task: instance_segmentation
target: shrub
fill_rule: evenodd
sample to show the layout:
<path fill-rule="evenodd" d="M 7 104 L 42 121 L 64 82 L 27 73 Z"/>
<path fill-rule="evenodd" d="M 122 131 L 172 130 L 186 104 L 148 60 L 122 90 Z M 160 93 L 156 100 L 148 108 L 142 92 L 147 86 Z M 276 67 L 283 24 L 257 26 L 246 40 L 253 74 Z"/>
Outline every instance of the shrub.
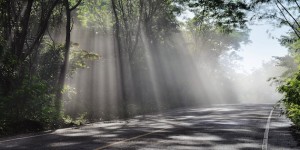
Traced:
<path fill-rule="evenodd" d="M 286 113 L 287 115 L 296 126 L 300 127 L 300 72 L 298 72 L 293 75 L 293 76 L 286 79 L 281 86 L 279 86 L 278 90 L 279 92 L 284 94 L 284 96 L 282 100 L 284 103 L 286 107 Z"/>

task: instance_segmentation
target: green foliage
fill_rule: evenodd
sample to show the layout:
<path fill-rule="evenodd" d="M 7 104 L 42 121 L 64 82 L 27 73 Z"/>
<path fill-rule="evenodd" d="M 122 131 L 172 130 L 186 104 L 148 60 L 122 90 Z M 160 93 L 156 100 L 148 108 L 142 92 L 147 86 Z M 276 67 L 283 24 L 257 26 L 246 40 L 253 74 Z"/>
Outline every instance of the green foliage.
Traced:
<path fill-rule="evenodd" d="M 66 123 L 78 125 L 86 122 L 85 114 L 72 118 L 63 114 L 61 110 L 56 110 L 56 104 L 55 94 L 60 92 L 58 86 L 60 72 L 65 58 L 64 54 L 66 51 L 65 46 L 54 39 L 51 36 L 64 21 L 65 10 L 61 1 L 33 1 L 32 7 L 24 7 L 25 2 L 5 0 L 0 2 L 0 108 L 0 129 L 3 133 L 19 123 L 39 123 L 45 128 Z M 189 24 L 190 31 L 205 37 L 206 47 L 216 59 L 221 53 L 232 48 L 237 49 L 241 41 L 247 41 L 247 35 L 244 29 L 246 20 L 245 12 L 248 8 L 242 1 L 236 0 L 223 1 L 219 0 L 214 1 L 162 0 L 116 0 L 116 16 L 112 16 L 111 0 L 85 0 L 76 11 L 77 15 L 75 21 L 79 20 L 83 26 L 94 31 L 104 31 L 109 38 L 112 33 L 107 31 L 116 32 L 116 18 L 119 20 L 120 31 L 116 37 L 120 37 L 120 47 L 120 56 L 129 57 L 132 71 L 134 74 L 133 78 L 139 80 L 139 85 L 134 89 L 141 93 L 146 93 L 144 104 L 139 98 L 133 103 L 123 105 L 130 115 L 135 115 L 141 112 L 156 111 L 155 108 L 148 107 L 145 111 L 141 109 L 143 105 L 155 106 L 151 96 L 150 86 L 145 90 L 151 83 L 143 80 L 149 73 L 146 62 L 146 55 L 142 56 L 147 46 L 155 56 L 155 67 L 161 64 L 157 60 L 161 59 L 159 49 L 174 51 L 177 44 L 170 42 L 173 36 L 178 30 L 179 24 L 175 16 L 181 13 L 184 7 L 188 6 L 190 11 L 194 12 L 196 16 Z M 88 68 L 90 62 L 100 58 L 97 54 L 80 49 L 77 43 L 71 44 L 67 77 L 71 78 L 78 69 Z M 71 99 L 76 93 L 73 87 L 66 85 L 62 92 L 66 95 L 67 99 Z M 169 93 L 176 92 L 174 88 L 170 88 L 174 84 L 166 85 L 165 97 L 169 99 Z M 161 107 L 168 108 L 179 106 L 180 102 L 166 103 Z M 71 6 L 75 5 L 79 0 L 68 0 Z M 158 66 L 159 69 L 166 70 L 168 67 Z M 121 74 L 125 78 L 128 74 Z M 127 81 L 123 77 L 121 81 Z M 57 114 L 61 116 L 56 118 Z"/>
<path fill-rule="evenodd" d="M 77 69 L 81 69 L 88 68 L 88 61 L 94 61 L 99 59 L 101 57 L 98 54 L 86 51 L 78 48 L 78 44 L 74 42 L 71 48 L 71 52 L 70 57 L 68 76 L 70 77 L 75 73 Z"/>
<path fill-rule="evenodd" d="M 56 85 L 57 80 L 58 76 L 58 72 L 60 71 L 60 66 L 63 62 L 63 58 L 64 46 L 61 44 L 54 44 L 51 40 L 47 39 L 45 39 L 42 44 L 40 55 L 40 59 L 39 64 L 37 67 L 37 72 L 41 79 L 45 80 L 48 84 L 49 85 Z"/>
<path fill-rule="evenodd" d="M 21 84 L 21 86 L 16 89 L 10 94 L 5 96 L 1 96 L 0 99 L 1 103 L 0 104 L 1 120 L 0 118 L 1 123 L 0 126 L 4 129 L 11 128 L 9 127 L 13 124 L 21 123 L 26 120 L 30 120 L 42 123 L 46 127 L 52 122 L 54 121 L 53 115 L 55 114 L 54 104 L 54 100 L 55 96 L 50 91 L 50 87 L 46 82 L 35 76 L 30 78 L 26 77 Z"/>
<path fill-rule="evenodd" d="M 25 75 L 23 77 L 19 75 L 15 66 L 18 62 L 13 56 L 6 52 L 6 58 L 0 64 L 1 75 L 0 90 L 1 88 L 0 97 L 0 111 L 1 115 L 0 122 L 0 126 L 4 132 L 19 132 L 17 131 L 10 131 L 14 124 L 18 124 L 22 125 L 29 121 L 38 122 L 43 126 L 47 128 L 54 120 L 55 109 L 54 106 L 54 96 L 53 92 L 55 88 L 55 82 L 56 80 L 53 76 L 57 74 L 57 70 L 52 68 L 56 65 L 61 64 L 53 62 L 61 60 L 54 56 L 56 51 L 61 51 L 56 49 L 52 46 L 45 44 L 44 48 L 41 53 L 41 58 L 45 58 L 35 67 L 36 72 L 32 72 L 24 68 L 27 68 L 28 63 L 24 63 L 23 67 L 24 69 L 23 73 L 21 73 Z"/>
<path fill-rule="evenodd" d="M 276 57 L 279 61 L 278 65 L 284 67 L 288 70 L 281 75 L 281 79 L 278 81 L 280 84 L 278 88 L 279 92 L 284 94 L 284 97 L 282 99 L 285 104 L 286 108 L 286 113 L 287 115 L 295 125 L 299 127 L 300 125 L 300 70 L 300 55 L 299 51 L 300 45 L 299 43 L 300 39 L 294 35 L 296 34 L 292 32 L 288 36 L 284 36 L 281 40 L 281 44 L 289 49 L 289 55 L 282 57 Z"/>
<path fill-rule="evenodd" d="M 82 125 L 87 123 L 87 118 L 86 120 L 87 114 L 88 113 L 83 113 L 81 114 L 76 118 L 75 119 L 69 116 L 70 115 L 65 115 L 63 116 L 63 120 L 66 125 L 73 126 L 75 125 L 76 126 Z"/>
<path fill-rule="evenodd" d="M 202 26 L 202 24 L 204 24 L 212 26 L 217 27 L 223 31 L 221 32 L 225 32 L 228 33 L 238 28 L 242 29 L 247 27 L 245 23 L 247 22 L 246 17 L 246 12 L 250 9 L 246 2 L 241 0 L 229 0 L 227 1 L 221 0 L 205 1 L 189 0 L 176 0 L 179 4 L 186 5 L 191 9 L 189 10 L 195 13 L 195 15 L 194 19 L 198 26 Z"/>
<path fill-rule="evenodd" d="M 61 68 L 65 58 L 64 53 L 66 50 L 64 45 L 59 43 L 56 39 L 50 36 L 56 31 L 60 31 L 59 27 L 64 22 L 65 16 L 64 7 L 60 0 L 33 1 L 29 1 L 25 3 L 21 1 L 11 0 L 2 0 L 0 3 L 0 115 L 0 134 L 4 133 L 13 132 L 26 131 L 26 128 L 31 126 L 40 129 L 50 128 L 55 124 L 60 122 L 62 118 L 62 110 L 57 110 L 55 106 L 56 96 L 58 89 L 58 82 Z M 87 68 L 89 61 L 95 60 L 100 57 L 96 54 L 78 49 L 74 44 L 70 53 L 69 68 L 68 77 L 71 77 L 77 69 Z M 78 1 L 76 0 L 68 0 L 73 7 Z M 61 116 L 56 118 L 57 114 Z M 81 117 L 79 120 L 83 120 Z"/>
<path fill-rule="evenodd" d="M 17 61 L 12 57 L 7 57 L 0 65 L 0 74 L 1 78 L 0 87 L 0 112 L 1 116 L 0 121 L 0 133 L 19 132 L 18 130 L 26 131 L 31 125 L 29 124 L 36 124 L 42 128 L 49 128 L 61 126 L 60 124 L 65 124 L 63 119 L 59 124 L 56 123 L 60 121 L 55 119 L 55 114 L 61 114 L 60 110 L 56 110 L 55 105 L 55 94 L 58 77 L 58 73 L 63 62 L 63 58 L 64 46 L 59 44 L 55 45 L 52 41 L 45 39 L 41 45 L 40 54 L 40 60 L 35 67 L 35 72 L 31 72 L 28 69 L 25 73 L 25 77 L 21 80 L 17 77 L 19 77 L 13 67 Z M 87 62 L 88 61 L 99 59 L 99 55 L 82 50 L 76 50 L 76 46 L 73 46 L 71 51 L 69 77 L 79 68 L 83 69 L 88 67 Z M 8 93 L 4 92 L 9 84 L 7 82 L 13 79 L 19 82 L 15 82 L 10 86 L 14 87 L 12 91 Z M 83 115 L 71 121 L 75 124 L 83 124 L 85 121 Z M 65 90 L 64 95 L 72 95 L 72 90 Z M 19 124 L 25 129 L 16 129 L 15 125 Z"/>
<path fill-rule="evenodd" d="M 196 15 L 187 21 L 184 27 L 187 38 L 189 43 L 189 47 L 194 55 L 198 56 L 204 68 L 221 75 L 226 74 L 218 67 L 223 66 L 228 67 L 230 65 L 228 60 L 226 63 L 226 57 L 230 62 L 234 62 L 234 60 L 239 59 L 235 52 L 239 50 L 241 44 L 246 44 L 250 42 L 249 37 L 249 30 L 246 25 L 246 13 L 249 9 L 246 3 L 242 1 L 223 1 L 219 0 L 213 1 L 199 1 L 193 0 L 191 1 L 183 0 L 176 1 L 180 4 L 188 6 L 190 11 Z"/>
<path fill-rule="evenodd" d="M 287 109 L 286 113 L 287 115 L 296 126 L 300 127 L 300 106 L 299 104 L 291 103 L 284 103 L 287 105 L 285 105 Z"/>
<path fill-rule="evenodd" d="M 194 18 L 187 22 L 186 27 L 191 34 L 192 34 L 193 38 L 197 38 L 200 42 L 198 43 L 203 45 L 200 46 L 203 47 L 208 50 L 213 50 L 217 52 L 231 50 L 231 49 L 238 50 L 240 47 L 242 43 L 246 44 L 250 42 L 248 38 L 249 36 L 248 34 L 249 30 L 245 29 L 246 30 L 231 29 L 231 32 L 223 32 L 223 31 L 222 27 L 216 26 L 209 24 L 203 22 L 200 27 L 198 24 L 198 20 Z"/>
<path fill-rule="evenodd" d="M 107 31 L 112 28 L 113 25 L 111 17 L 111 13 L 112 13 L 110 9 L 110 0 L 99 0 L 87 1 L 88 0 L 84 1 L 84 5 L 79 6 L 77 10 L 77 16 L 83 26 L 92 29 L 94 29 L 102 31 Z"/>
<path fill-rule="evenodd" d="M 300 72 L 296 73 L 291 77 L 286 79 L 283 85 L 281 85 L 278 89 L 278 91 L 284 94 L 284 96 L 283 101 L 289 104 L 295 104 L 300 105 Z"/>

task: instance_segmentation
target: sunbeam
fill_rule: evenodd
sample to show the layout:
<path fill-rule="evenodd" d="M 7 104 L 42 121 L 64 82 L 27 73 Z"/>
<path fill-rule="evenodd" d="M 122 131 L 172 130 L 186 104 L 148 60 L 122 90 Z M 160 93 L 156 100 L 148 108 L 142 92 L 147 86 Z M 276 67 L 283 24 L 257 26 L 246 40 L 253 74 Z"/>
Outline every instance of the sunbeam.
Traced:
<path fill-rule="evenodd" d="M 14 134 L 48 130 L 85 125 L 100 122 L 105 123 L 118 122 L 122 125 L 103 129 L 106 137 L 117 138 L 124 142 L 130 141 L 121 136 L 127 132 L 122 130 L 134 117 L 134 122 L 151 122 L 155 131 L 170 133 L 182 126 L 193 128 L 199 124 L 193 124 L 197 115 L 181 115 L 181 118 L 171 117 L 173 122 L 163 117 L 171 111 L 193 114 L 187 110 L 205 107 L 220 107 L 220 109 L 213 109 L 207 114 L 197 109 L 207 124 L 211 124 L 215 127 L 224 126 L 237 126 L 249 120 L 239 122 L 233 119 L 245 116 L 236 116 L 239 110 L 230 108 L 241 108 L 256 107 L 253 116 L 264 118 L 265 114 L 257 115 L 261 110 L 280 103 L 293 123 L 299 126 L 300 106 L 299 82 L 300 78 L 299 67 L 300 62 L 299 47 L 300 28 L 299 19 L 299 2 L 278 0 L 270 1 L 258 0 L 254 2 L 245 0 L 227 0 L 223 1 L 195 0 L 46 0 L 39 1 L 30 0 L 1 0 L 0 6 L 0 134 L 10 135 Z M 210 140 L 209 144 L 223 140 L 218 134 L 205 138 L 201 137 L 193 138 L 189 135 L 169 135 L 170 139 L 177 141 L 194 139 L 195 141 Z M 131 136 L 135 139 L 156 133 L 141 127 Z M 234 115 L 227 118 L 205 118 L 206 115 L 213 117 L 216 111 L 218 117 L 235 111 Z M 85 136 L 83 132 L 77 131 L 64 135 L 71 138 Z M 100 129 L 95 134 L 89 133 L 90 141 L 96 141 L 95 137 L 101 133 Z M 61 144 L 67 147 L 77 143 L 65 141 Z M 261 131 L 261 124 L 257 123 L 255 129 Z M 274 30 L 283 25 L 284 30 Z M 119 130 L 114 133 L 108 133 L 112 130 Z M 60 147 L 55 143 L 52 147 Z M 244 113 L 252 110 L 246 109 Z M 266 29 L 266 33 L 261 32 Z"/>

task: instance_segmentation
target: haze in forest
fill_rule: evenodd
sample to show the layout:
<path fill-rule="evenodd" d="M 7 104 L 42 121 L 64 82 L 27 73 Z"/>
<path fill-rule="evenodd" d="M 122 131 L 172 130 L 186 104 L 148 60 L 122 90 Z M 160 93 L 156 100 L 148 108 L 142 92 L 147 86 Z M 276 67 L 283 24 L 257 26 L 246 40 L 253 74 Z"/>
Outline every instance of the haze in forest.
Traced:
<path fill-rule="evenodd" d="M 14 127 L 29 120 L 41 125 L 45 129 L 62 127 L 68 123 L 74 123 L 77 118 L 83 118 L 90 122 L 115 119 L 126 119 L 133 116 L 150 114 L 178 108 L 210 106 L 216 104 L 230 104 L 275 103 L 281 99 L 282 95 L 277 92 L 281 84 L 297 70 L 297 56 L 293 37 L 299 34 L 298 28 L 291 26 L 295 19 L 291 14 L 297 14 L 298 3 L 286 3 L 282 1 L 274 1 L 218 0 L 211 1 L 183 0 L 50 0 L 40 1 L 28 0 L 24 1 L 10 0 L 2 0 L 0 4 L 0 111 L 0 132 L 14 131 Z M 279 44 L 288 49 L 283 55 L 269 59 L 253 70 L 243 67 L 243 53 L 248 51 L 267 53 L 270 57 L 278 54 Z M 253 37 L 251 24 L 262 23 L 262 19 L 267 24 L 268 32 L 264 32 Z M 270 43 L 263 47 L 253 49 L 249 48 L 258 43 L 262 35 L 267 35 L 277 43 L 277 47 Z M 273 28 L 278 28 L 282 26 L 289 27 L 287 34 L 280 31 L 283 36 L 272 37 L 276 32 Z M 291 12 L 282 12 L 284 6 L 289 7 Z"/>
<path fill-rule="evenodd" d="M 208 48 L 201 45 L 201 40 L 211 40 L 204 37 L 195 37 L 191 31 L 187 30 L 185 25 L 180 30 L 170 34 L 168 41 L 159 41 L 169 46 L 158 46 L 153 49 L 150 45 L 152 41 L 146 36 L 146 31 L 141 30 L 141 39 L 138 45 L 143 51 L 138 53 L 135 62 L 130 62 L 129 57 L 121 61 L 124 68 L 123 77 L 120 77 L 120 61 L 114 50 L 114 40 L 111 33 L 96 31 L 84 31 L 79 25 L 74 27 L 72 41 L 79 44 L 80 49 L 87 49 L 94 53 L 100 54 L 100 60 L 90 63 L 88 69 L 82 70 L 76 73 L 74 77 L 67 82 L 74 88 L 74 95 L 68 95 L 70 100 L 65 103 L 66 111 L 75 114 L 81 112 L 91 111 L 101 118 L 112 117 L 119 113 L 120 101 L 124 95 L 121 91 L 124 90 L 126 94 L 126 107 L 131 115 L 139 114 L 143 111 L 160 111 L 174 107 L 208 106 L 213 104 L 266 103 L 275 103 L 280 100 L 282 96 L 276 91 L 276 84 L 268 79 L 279 76 L 286 70 L 278 66 L 276 61 L 270 53 L 270 60 L 266 62 L 246 73 L 239 70 L 250 70 L 241 65 L 243 58 L 239 55 L 242 51 L 241 47 L 245 48 L 253 42 L 248 39 L 248 35 L 244 39 L 226 47 L 219 49 L 219 52 L 215 52 Z M 121 80 L 125 80 L 126 86 L 122 89 Z M 100 116 L 104 112 L 109 112 L 109 116 Z M 251 30 L 246 34 L 251 34 Z M 225 36 L 223 38 L 229 38 Z"/>

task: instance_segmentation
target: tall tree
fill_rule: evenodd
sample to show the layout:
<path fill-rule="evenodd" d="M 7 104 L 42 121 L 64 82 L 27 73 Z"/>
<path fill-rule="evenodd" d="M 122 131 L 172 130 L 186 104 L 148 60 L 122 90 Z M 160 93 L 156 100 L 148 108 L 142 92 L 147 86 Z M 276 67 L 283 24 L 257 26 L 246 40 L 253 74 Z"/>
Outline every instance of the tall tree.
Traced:
<path fill-rule="evenodd" d="M 64 49 L 64 56 L 63 63 L 61 66 L 60 73 L 58 81 L 58 87 L 56 95 L 56 101 L 55 103 L 58 114 L 61 109 L 61 107 L 62 91 L 65 83 L 65 79 L 66 77 L 68 64 L 69 58 L 70 49 L 71 41 L 71 32 L 72 28 L 71 23 L 71 12 L 75 9 L 81 4 L 82 0 L 78 0 L 76 4 L 74 6 L 70 6 L 70 4 L 69 0 L 64 0 L 63 3 L 65 8 L 66 18 L 66 35 Z"/>

